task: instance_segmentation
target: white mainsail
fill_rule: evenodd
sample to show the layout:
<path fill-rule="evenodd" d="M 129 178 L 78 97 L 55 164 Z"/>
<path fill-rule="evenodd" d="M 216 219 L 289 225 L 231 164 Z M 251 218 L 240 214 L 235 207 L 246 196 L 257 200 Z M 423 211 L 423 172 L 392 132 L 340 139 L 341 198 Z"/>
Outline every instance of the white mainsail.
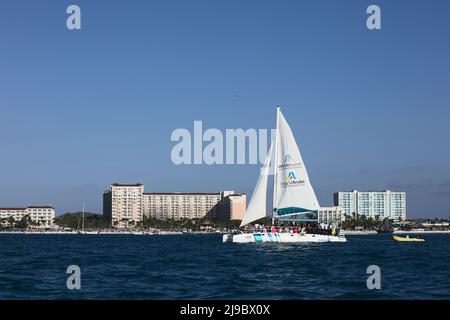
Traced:
<path fill-rule="evenodd" d="M 277 110 L 277 120 L 276 159 L 275 179 L 274 180 L 274 214 L 280 216 L 288 214 L 311 212 L 317 211 L 320 207 L 311 183 L 297 144 L 293 135 L 290 127 L 279 108 Z"/>
<path fill-rule="evenodd" d="M 270 164 L 272 156 L 273 148 L 273 143 L 270 148 L 266 159 L 263 167 L 261 170 L 260 175 L 248 207 L 245 214 L 240 226 L 241 227 L 263 218 L 266 217 L 266 208 L 267 188 L 270 168 Z"/>

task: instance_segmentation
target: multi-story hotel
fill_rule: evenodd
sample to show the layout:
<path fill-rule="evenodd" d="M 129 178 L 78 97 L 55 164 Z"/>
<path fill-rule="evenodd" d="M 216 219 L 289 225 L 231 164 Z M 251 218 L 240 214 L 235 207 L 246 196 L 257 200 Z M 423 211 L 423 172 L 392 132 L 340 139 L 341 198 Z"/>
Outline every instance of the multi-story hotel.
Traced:
<path fill-rule="evenodd" d="M 43 227 L 51 227 L 54 223 L 55 215 L 55 209 L 50 206 L 37 206 L 31 205 L 25 208 L 0 208 L 0 218 L 3 224 L 9 224 L 9 219 L 13 218 L 15 222 L 20 222 L 27 215 L 33 223 L 38 224 Z"/>
<path fill-rule="evenodd" d="M 218 205 L 221 200 L 221 193 L 144 193 L 144 215 L 152 218 L 161 219 L 191 219 L 208 217 L 213 220 L 218 216 Z"/>
<path fill-rule="evenodd" d="M 106 190 L 103 195 L 103 214 L 111 223 L 112 227 L 124 228 L 142 223 L 143 213 L 143 196 L 144 188 L 143 184 L 121 184 L 115 183 L 110 186 L 109 190 Z"/>
<path fill-rule="evenodd" d="M 124 228 L 138 224 L 143 220 L 143 216 L 159 219 L 187 219 L 206 218 L 210 220 L 218 220 L 225 221 L 242 219 L 246 209 L 246 198 L 245 194 L 236 194 L 231 191 L 226 191 L 219 193 L 188 193 L 176 192 L 168 193 L 144 192 L 144 186 L 141 184 L 114 184 L 103 194 L 103 214 L 111 222 L 113 227 Z"/>
<path fill-rule="evenodd" d="M 218 193 L 144 193 L 144 215 L 158 219 L 187 219 L 206 218 L 212 220 L 226 221 L 235 220 L 242 220 L 244 214 L 246 209 L 246 194 L 236 194 L 232 191 L 225 191 Z"/>
<path fill-rule="evenodd" d="M 374 218 L 377 216 L 381 219 L 387 218 L 395 220 L 406 220 L 406 192 L 394 192 L 389 190 L 378 192 L 362 192 L 355 190 L 350 192 L 338 192 L 334 194 L 334 205 L 339 206 L 345 210 L 345 214 L 350 216 L 357 215 L 363 215 Z"/>

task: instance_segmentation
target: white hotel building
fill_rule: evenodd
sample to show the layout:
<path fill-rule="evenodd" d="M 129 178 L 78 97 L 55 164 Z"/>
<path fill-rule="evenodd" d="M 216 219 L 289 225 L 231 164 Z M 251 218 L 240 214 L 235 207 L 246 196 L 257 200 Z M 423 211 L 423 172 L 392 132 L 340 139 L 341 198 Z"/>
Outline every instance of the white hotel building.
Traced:
<path fill-rule="evenodd" d="M 55 209 L 51 206 L 37 206 L 31 205 L 25 208 L 0 208 L 0 219 L 2 224 L 9 225 L 9 221 L 12 217 L 16 223 L 21 221 L 25 216 L 29 216 L 32 222 L 38 224 L 43 227 L 49 227 L 53 225 L 56 214 L 55 213 Z"/>
<path fill-rule="evenodd" d="M 338 224 L 345 220 L 345 210 L 342 208 L 338 206 L 333 206 L 335 207 L 321 207 L 318 211 L 318 219 L 319 223 L 330 224 Z"/>
<path fill-rule="evenodd" d="M 352 216 L 356 214 L 374 218 L 377 216 L 381 219 L 387 218 L 395 220 L 406 220 L 406 192 L 394 192 L 389 190 L 377 192 L 362 192 L 355 190 L 348 192 L 338 192 L 334 194 L 334 205 L 339 206 L 345 210 L 345 215 Z"/>

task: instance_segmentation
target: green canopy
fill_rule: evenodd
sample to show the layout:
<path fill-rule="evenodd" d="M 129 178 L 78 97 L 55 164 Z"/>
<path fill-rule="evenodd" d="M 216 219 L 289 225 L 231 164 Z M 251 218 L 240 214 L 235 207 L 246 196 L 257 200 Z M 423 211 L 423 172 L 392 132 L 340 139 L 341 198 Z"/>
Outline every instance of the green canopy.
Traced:
<path fill-rule="evenodd" d="M 302 218 L 280 218 L 282 219 L 278 219 L 278 221 L 283 222 L 318 222 L 318 219 Z"/>
<path fill-rule="evenodd" d="M 281 208 L 276 210 L 277 214 L 281 216 L 290 214 L 301 213 L 313 213 L 317 214 L 319 212 L 316 210 L 310 210 L 302 208 L 294 207 L 289 207 L 285 208 Z"/>

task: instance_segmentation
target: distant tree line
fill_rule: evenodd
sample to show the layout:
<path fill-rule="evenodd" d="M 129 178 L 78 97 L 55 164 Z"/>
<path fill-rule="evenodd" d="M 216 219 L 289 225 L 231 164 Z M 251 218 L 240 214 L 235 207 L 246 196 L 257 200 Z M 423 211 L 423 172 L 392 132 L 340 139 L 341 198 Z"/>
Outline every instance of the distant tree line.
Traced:
<path fill-rule="evenodd" d="M 199 231 L 204 230 L 209 228 L 220 229 L 231 229 L 236 228 L 240 225 L 241 221 L 239 220 L 234 220 L 225 222 L 217 221 L 213 221 L 206 219 L 179 219 L 181 220 L 173 219 L 158 219 L 144 216 L 142 227 L 145 229 L 153 228 L 157 229 L 179 231 L 186 230 Z"/>
<path fill-rule="evenodd" d="M 0 221 L 0 230 L 8 231 L 9 230 L 25 230 L 29 228 L 36 227 L 38 227 L 42 224 L 38 221 L 35 221 L 31 220 L 30 215 L 28 214 L 26 215 L 25 215 L 18 221 L 11 216 L 7 218 L 1 218 Z"/>
<path fill-rule="evenodd" d="M 20 221 L 17 221 L 11 216 L 7 218 L 1 218 L 0 221 L 0 230 L 9 230 L 16 229 L 25 230 L 29 227 L 37 227 L 41 225 L 41 223 L 39 222 L 32 221 L 29 215 L 24 215 Z"/>
<path fill-rule="evenodd" d="M 207 219 L 183 219 L 179 220 L 173 219 L 165 219 L 163 220 L 144 216 L 143 222 L 136 224 L 131 222 L 128 227 L 131 229 L 138 228 L 148 229 L 151 228 L 165 230 L 179 231 L 186 230 L 198 231 L 210 228 L 219 229 L 230 229 L 239 227 L 241 220 L 236 220 L 225 222 L 211 221 Z M 94 229 L 111 229 L 111 224 L 103 215 L 87 212 L 85 214 L 84 225 L 85 229 L 93 230 Z M 81 229 L 82 221 L 82 212 L 76 212 L 74 213 L 67 213 L 57 217 L 54 223 L 62 227 L 74 229 Z"/>
<path fill-rule="evenodd" d="M 56 217 L 55 224 L 62 227 L 74 229 L 81 229 L 82 223 L 82 212 L 76 212 L 72 213 L 66 213 L 60 216 Z M 86 212 L 84 215 L 84 229 L 106 229 L 110 228 L 110 223 L 105 219 L 103 215 L 94 213 Z"/>
<path fill-rule="evenodd" d="M 355 230 L 355 228 L 360 227 L 364 228 L 366 230 L 375 230 L 379 232 L 385 232 L 389 231 L 392 227 L 389 221 L 390 220 L 386 218 L 381 220 L 380 216 L 370 217 L 363 215 L 353 214 L 352 216 L 348 215 L 345 215 L 345 220 L 341 222 L 341 227 L 345 230 Z"/>

